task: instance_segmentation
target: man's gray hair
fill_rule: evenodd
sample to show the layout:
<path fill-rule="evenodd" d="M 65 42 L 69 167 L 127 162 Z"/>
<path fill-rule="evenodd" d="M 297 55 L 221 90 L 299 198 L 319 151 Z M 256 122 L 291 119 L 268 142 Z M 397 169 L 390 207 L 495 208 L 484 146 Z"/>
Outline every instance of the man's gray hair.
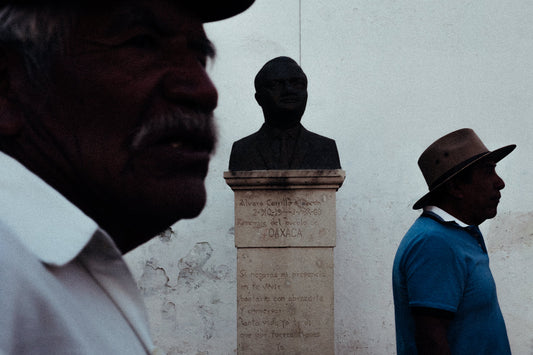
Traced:
<path fill-rule="evenodd" d="M 70 28 L 71 12 L 46 5 L 26 6 L 7 5 L 0 7 L 0 46 L 4 46 L 12 48 L 16 50 L 23 56 L 28 73 L 32 79 L 45 79 L 49 71 L 51 60 L 53 56 L 61 53 L 64 49 L 65 39 Z"/>

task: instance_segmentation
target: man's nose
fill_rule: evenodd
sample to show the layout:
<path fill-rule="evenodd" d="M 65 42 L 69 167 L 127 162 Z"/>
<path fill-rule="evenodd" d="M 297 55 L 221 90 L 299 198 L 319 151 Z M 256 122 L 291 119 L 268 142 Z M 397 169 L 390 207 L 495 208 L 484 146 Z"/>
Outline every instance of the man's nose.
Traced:
<path fill-rule="evenodd" d="M 296 92 L 298 91 L 296 87 L 291 81 L 288 80 L 284 82 L 284 85 L 285 91 L 291 93 Z"/>
<path fill-rule="evenodd" d="M 505 183 L 502 178 L 498 175 L 496 173 L 496 178 L 495 185 L 494 185 L 497 190 L 501 190 L 505 187 Z"/>
<path fill-rule="evenodd" d="M 177 36 L 168 41 L 164 50 L 164 64 L 167 68 L 162 68 L 165 72 L 163 79 L 163 89 L 165 97 L 169 100 L 204 112 L 211 112 L 216 108 L 218 99 L 218 93 L 213 83 L 209 77 L 204 67 L 205 63 L 200 60 L 206 56 L 190 46 L 187 39 L 182 36 Z"/>
<path fill-rule="evenodd" d="M 165 76 L 163 80 L 163 88 L 165 97 L 171 101 L 184 105 L 193 109 L 197 109 L 204 112 L 211 112 L 217 107 L 218 95 L 216 88 L 203 67 L 198 61 L 191 60 L 186 63 L 180 62 L 184 64 L 183 67 L 170 69 Z"/>

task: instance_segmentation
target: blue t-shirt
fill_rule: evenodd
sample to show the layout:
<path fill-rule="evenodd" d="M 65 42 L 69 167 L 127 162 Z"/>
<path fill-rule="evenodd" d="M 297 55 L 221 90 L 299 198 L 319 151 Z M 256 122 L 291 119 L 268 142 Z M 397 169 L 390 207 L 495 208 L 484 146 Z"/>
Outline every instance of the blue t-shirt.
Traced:
<path fill-rule="evenodd" d="M 453 355 L 489 354 L 500 355 L 511 354 L 504 320 L 498 303 L 495 284 L 489 266 L 489 260 L 481 234 L 476 238 L 466 230 L 453 222 L 444 222 L 436 215 L 426 213 L 419 217 L 404 237 L 398 248 L 393 267 L 393 284 L 395 311 L 397 355 L 417 355 L 414 320 L 411 313 L 411 307 L 426 307 L 453 312 L 454 316 L 446 335 Z"/>

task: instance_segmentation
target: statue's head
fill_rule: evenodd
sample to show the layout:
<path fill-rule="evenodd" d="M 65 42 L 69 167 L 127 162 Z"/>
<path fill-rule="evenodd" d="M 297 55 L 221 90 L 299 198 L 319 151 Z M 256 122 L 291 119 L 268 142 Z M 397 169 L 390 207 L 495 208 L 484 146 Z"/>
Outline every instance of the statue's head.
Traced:
<path fill-rule="evenodd" d="M 307 92 L 307 78 L 305 74 L 298 64 L 292 59 L 288 57 L 277 57 L 267 62 L 261 69 L 256 76 L 254 82 L 256 92 L 255 95 L 256 100 L 262 108 L 265 118 L 265 122 L 272 126 L 280 128 L 289 128 L 294 126 L 299 123 L 305 110 L 308 95 Z"/>

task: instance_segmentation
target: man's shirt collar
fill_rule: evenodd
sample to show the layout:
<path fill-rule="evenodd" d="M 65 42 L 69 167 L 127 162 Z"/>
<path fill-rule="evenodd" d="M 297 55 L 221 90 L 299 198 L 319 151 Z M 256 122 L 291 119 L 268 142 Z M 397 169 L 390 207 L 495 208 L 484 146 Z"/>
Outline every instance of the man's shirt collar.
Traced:
<path fill-rule="evenodd" d="M 98 229 L 98 225 L 59 193 L 17 161 L 0 151 L 0 224 L 6 227 L 16 235 L 24 245 L 44 263 L 59 266 L 65 265 L 77 256 L 86 245 Z"/>
<path fill-rule="evenodd" d="M 430 212 L 438 216 L 445 222 L 454 222 L 458 224 L 459 226 L 464 228 L 468 227 L 468 225 L 457 218 L 451 215 L 442 209 L 436 206 L 427 206 L 423 208 L 425 212 Z"/>

